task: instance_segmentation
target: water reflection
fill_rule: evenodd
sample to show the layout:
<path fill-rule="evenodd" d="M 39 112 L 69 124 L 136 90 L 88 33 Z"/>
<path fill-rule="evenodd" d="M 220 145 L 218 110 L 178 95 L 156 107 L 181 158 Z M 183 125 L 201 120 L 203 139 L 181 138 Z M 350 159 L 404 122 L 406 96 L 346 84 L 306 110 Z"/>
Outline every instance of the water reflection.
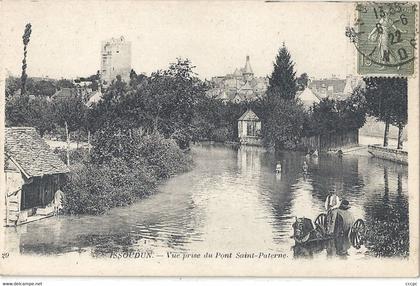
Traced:
<path fill-rule="evenodd" d="M 35 222 L 15 228 L 4 228 L 9 250 L 29 254 L 61 254 L 82 252 L 96 256 L 106 256 L 113 251 L 143 250 L 161 253 L 167 250 L 206 251 L 272 251 L 284 253 L 292 257 L 344 257 L 348 259 L 358 259 L 367 255 L 378 256 L 408 255 L 408 222 L 407 167 L 373 158 L 346 155 L 342 157 L 320 154 L 319 158 L 305 158 L 305 154 L 297 152 L 282 152 L 274 154 L 257 147 L 247 147 L 235 148 L 218 145 L 200 145 L 193 148 L 195 165 L 192 171 L 172 178 L 160 187 L 159 192 L 128 207 L 116 208 L 102 216 L 61 216 Z M 369 229 L 367 247 L 360 249 L 348 248 L 347 241 L 332 240 L 306 245 L 294 246 L 292 223 L 295 216 L 314 219 L 324 211 L 324 199 L 331 188 L 336 189 L 339 196 L 348 200 L 354 217 L 364 219 Z M 278 161 L 282 166 L 281 175 L 275 172 Z M 308 166 L 306 172 L 303 167 L 306 160 Z"/>

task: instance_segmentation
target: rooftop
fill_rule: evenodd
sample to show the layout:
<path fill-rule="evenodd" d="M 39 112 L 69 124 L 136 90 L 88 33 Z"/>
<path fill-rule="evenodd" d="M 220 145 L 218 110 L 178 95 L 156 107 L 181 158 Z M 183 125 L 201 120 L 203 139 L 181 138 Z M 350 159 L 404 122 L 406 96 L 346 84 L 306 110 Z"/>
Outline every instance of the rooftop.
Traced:
<path fill-rule="evenodd" d="M 45 141 L 41 137 L 33 127 L 10 127 L 5 129 L 5 158 L 8 159 L 10 158 L 25 175 L 28 178 L 46 175 L 65 173 L 69 172 L 68 168 L 55 153 L 54 154 Z"/>

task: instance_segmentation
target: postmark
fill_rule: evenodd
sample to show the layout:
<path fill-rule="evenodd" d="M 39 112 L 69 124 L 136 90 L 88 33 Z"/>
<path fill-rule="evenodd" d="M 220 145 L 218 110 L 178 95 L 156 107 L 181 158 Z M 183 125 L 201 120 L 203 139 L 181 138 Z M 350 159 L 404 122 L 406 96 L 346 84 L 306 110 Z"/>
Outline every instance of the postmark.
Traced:
<path fill-rule="evenodd" d="M 361 75 L 384 74 L 390 75 L 407 76 L 413 75 L 414 71 L 416 48 L 416 16 L 417 4 L 408 2 L 404 3 L 391 3 L 365 2 L 356 5 L 356 15 L 355 28 L 347 29 L 346 34 L 355 45 L 357 52 L 357 72 Z"/>

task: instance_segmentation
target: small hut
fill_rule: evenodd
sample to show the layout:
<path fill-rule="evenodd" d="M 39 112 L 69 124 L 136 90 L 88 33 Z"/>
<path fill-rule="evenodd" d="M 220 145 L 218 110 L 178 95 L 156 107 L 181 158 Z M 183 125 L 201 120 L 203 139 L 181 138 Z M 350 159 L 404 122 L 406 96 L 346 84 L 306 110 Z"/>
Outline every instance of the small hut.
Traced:
<path fill-rule="evenodd" d="M 257 115 L 249 108 L 238 120 L 238 137 L 241 145 L 255 145 L 259 146 L 262 145 L 261 134 L 261 122 Z"/>
<path fill-rule="evenodd" d="M 13 127 L 5 129 L 5 163 L 4 168 L 6 192 L 5 191 L 6 213 L 6 225 L 11 226 L 29 222 L 53 215 L 54 211 L 53 203 L 55 193 L 59 189 L 63 174 L 69 172 L 68 168 L 60 159 L 57 155 L 52 152 L 47 144 L 36 131 L 35 128 L 27 127 Z"/>

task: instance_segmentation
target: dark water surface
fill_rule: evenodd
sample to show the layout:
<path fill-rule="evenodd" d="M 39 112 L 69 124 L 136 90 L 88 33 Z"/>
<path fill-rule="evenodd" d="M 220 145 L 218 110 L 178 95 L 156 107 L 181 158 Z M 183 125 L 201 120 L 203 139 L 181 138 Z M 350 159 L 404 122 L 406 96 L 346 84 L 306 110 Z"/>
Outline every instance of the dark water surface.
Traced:
<path fill-rule="evenodd" d="M 238 149 L 214 145 L 203 145 L 193 147 L 195 165 L 192 171 L 172 178 L 159 187 L 159 192 L 128 207 L 116 208 L 101 216 L 63 216 L 46 219 L 17 227 L 4 228 L 9 251 L 40 255 L 80 253 L 84 255 L 107 256 L 113 251 L 150 250 L 159 255 L 171 250 L 182 251 L 214 251 L 237 252 L 268 251 L 295 256 L 327 257 L 335 253 L 323 248 L 293 249 L 292 225 L 295 216 L 313 218 L 323 211 L 324 200 L 330 188 L 335 188 L 339 196 L 348 200 L 354 217 L 365 219 L 367 226 L 382 226 L 379 239 L 360 249 L 349 248 L 347 259 L 356 259 L 377 255 L 383 244 L 389 245 L 389 241 L 400 241 L 399 245 L 391 246 L 384 255 L 400 254 L 409 248 L 400 229 L 387 232 L 387 222 L 393 221 L 401 228 L 408 231 L 408 216 L 407 167 L 367 156 L 346 155 L 341 159 L 333 155 L 322 155 L 317 159 L 308 160 L 309 172 L 304 176 L 302 169 L 305 154 L 294 152 L 286 152 L 276 155 L 255 147 L 242 147 Z M 281 160 L 283 168 L 280 176 L 274 173 L 277 160 Z"/>

